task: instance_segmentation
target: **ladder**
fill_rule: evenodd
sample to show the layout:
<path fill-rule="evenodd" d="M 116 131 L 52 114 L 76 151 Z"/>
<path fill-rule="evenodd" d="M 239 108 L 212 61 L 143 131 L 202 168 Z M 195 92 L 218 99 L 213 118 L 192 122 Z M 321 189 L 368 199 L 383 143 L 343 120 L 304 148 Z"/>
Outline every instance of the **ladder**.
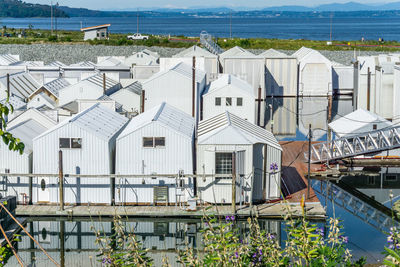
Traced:
<path fill-rule="evenodd" d="M 212 36 L 205 31 L 202 31 L 200 34 L 200 41 L 203 46 L 210 52 L 216 55 L 223 53 L 224 51 L 217 43 L 213 41 Z"/>
<path fill-rule="evenodd" d="M 353 136 L 336 139 L 330 142 L 324 142 L 316 143 L 311 146 L 311 150 L 310 163 L 320 163 L 363 155 L 367 154 L 374 153 L 400 148 L 400 126 L 395 127 L 387 127 L 379 130 L 363 133 Z M 308 159 L 308 153 L 305 153 L 305 159 Z"/>
<path fill-rule="evenodd" d="M 346 185 L 342 184 L 339 186 L 333 183 L 326 181 L 313 180 L 312 185 L 313 190 L 332 201 L 337 205 L 341 207 L 347 211 L 373 227 L 378 230 L 384 233 L 388 231 L 393 226 L 399 226 L 399 222 L 391 219 L 391 213 L 390 209 L 377 202 L 374 205 L 372 200 L 361 192 L 353 188 L 349 191 Z"/>

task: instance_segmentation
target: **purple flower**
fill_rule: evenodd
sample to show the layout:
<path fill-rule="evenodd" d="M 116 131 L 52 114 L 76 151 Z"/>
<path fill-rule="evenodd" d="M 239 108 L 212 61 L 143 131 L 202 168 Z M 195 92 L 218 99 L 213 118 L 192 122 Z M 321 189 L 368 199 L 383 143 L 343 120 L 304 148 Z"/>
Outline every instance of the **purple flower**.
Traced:
<path fill-rule="evenodd" d="M 278 165 L 275 163 L 271 163 L 270 168 L 271 171 L 277 171 L 278 169 Z"/>
<path fill-rule="evenodd" d="M 317 228 L 316 231 L 316 233 L 320 235 L 320 236 L 324 236 L 324 228 Z"/>
<path fill-rule="evenodd" d="M 238 252 L 235 252 L 235 257 L 238 258 Z"/>
<path fill-rule="evenodd" d="M 230 221 L 235 221 L 235 216 L 232 215 L 230 219 L 232 220 Z"/>
<path fill-rule="evenodd" d="M 348 237 L 346 236 L 339 236 L 339 240 L 340 238 L 344 244 L 347 244 L 348 242 Z"/>
<path fill-rule="evenodd" d="M 262 250 L 263 249 L 259 249 L 259 255 L 262 256 L 263 255 Z"/>
<path fill-rule="evenodd" d="M 276 238 L 275 237 L 273 234 L 268 234 L 267 237 L 267 239 L 271 240 Z"/>
<path fill-rule="evenodd" d="M 255 252 L 252 257 L 255 258 L 257 257 L 257 254 Z"/>
<path fill-rule="evenodd" d="M 230 216 L 226 216 L 225 219 L 226 222 L 229 222 L 230 220 Z"/>

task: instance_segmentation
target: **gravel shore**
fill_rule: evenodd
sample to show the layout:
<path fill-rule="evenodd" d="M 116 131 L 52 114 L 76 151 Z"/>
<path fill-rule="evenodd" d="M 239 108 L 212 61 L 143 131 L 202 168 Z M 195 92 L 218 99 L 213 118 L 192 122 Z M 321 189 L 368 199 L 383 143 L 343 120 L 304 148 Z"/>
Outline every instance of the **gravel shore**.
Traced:
<path fill-rule="evenodd" d="M 0 54 L 19 54 L 24 61 L 43 61 L 47 63 L 57 60 L 67 64 L 71 64 L 83 61 L 90 61 L 97 62 L 97 56 L 128 56 L 135 52 L 146 48 L 159 53 L 161 57 L 169 57 L 183 50 L 182 48 L 152 47 L 151 48 L 140 46 L 119 46 L 89 45 L 82 45 L 78 44 L 74 45 L 50 44 L 16 45 L 18 44 L 8 44 L 6 45 L 0 45 Z M 330 60 L 343 64 L 349 65 L 354 56 L 354 51 L 319 51 Z M 383 54 L 383 52 L 365 51 L 361 51 L 356 53 L 359 55 L 372 55 Z M 260 54 L 264 50 L 249 50 L 256 54 Z M 281 51 L 287 54 L 291 54 L 295 51 Z"/>

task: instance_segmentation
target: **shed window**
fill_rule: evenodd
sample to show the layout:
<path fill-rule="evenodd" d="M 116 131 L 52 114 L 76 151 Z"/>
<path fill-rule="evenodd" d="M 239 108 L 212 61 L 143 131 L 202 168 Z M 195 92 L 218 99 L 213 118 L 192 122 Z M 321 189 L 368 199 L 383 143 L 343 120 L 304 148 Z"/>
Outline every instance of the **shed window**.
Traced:
<path fill-rule="evenodd" d="M 237 104 L 236 102 L 237 106 L 243 106 L 243 98 L 237 98 Z"/>
<path fill-rule="evenodd" d="M 70 138 L 60 138 L 59 141 L 59 147 L 62 148 L 70 148 Z"/>
<path fill-rule="evenodd" d="M 226 100 L 226 106 L 232 106 L 232 98 L 231 97 L 227 97 Z"/>
<path fill-rule="evenodd" d="M 155 142 L 155 147 L 165 147 L 165 137 L 155 137 L 154 144 Z"/>
<path fill-rule="evenodd" d="M 220 97 L 216 97 L 215 100 L 215 106 L 221 106 L 221 98 Z"/>
<path fill-rule="evenodd" d="M 143 147 L 152 147 L 154 146 L 153 142 L 153 138 L 151 137 L 144 137 L 143 140 Z"/>
<path fill-rule="evenodd" d="M 368 179 L 367 184 L 370 185 L 374 185 L 375 183 L 375 177 L 373 176 L 368 176 Z"/>
<path fill-rule="evenodd" d="M 82 148 L 82 139 L 80 138 L 72 138 L 71 141 L 71 148 Z"/>
<path fill-rule="evenodd" d="M 373 130 L 377 130 L 377 124 L 373 124 Z"/>
<path fill-rule="evenodd" d="M 397 176 L 392 174 L 393 175 L 390 175 L 386 174 L 385 177 L 385 181 L 397 181 Z"/>
<path fill-rule="evenodd" d="M 215 156 L 215 161 L 216 167 L 215 165 L 216 174 L 232 174 L 232 153 L 216 153 Z"/>
<path fill-rule="evenodd" d="M 97 33 L 97 37 L 100 37 L 100 33 L 98 31 Z"/>

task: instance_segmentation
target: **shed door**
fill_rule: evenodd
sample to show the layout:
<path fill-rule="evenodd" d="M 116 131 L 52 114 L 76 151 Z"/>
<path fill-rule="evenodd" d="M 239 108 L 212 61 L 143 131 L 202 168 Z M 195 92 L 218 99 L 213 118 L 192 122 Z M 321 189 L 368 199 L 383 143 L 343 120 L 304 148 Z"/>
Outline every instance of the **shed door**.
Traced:
<path fill-rule="evenodd" d="M 236 161 L 235 165 L 236 169 L 237 182 L 236 199 L 237 202 L 247 202 L 249 198 L 250 197 L 246 195 L 247 190 L 245 189 L 251 185 L 247 184 L 245 169 L 245 151 L 237 151 L 236 154 Z"/>
<path fill-rule="evenodd" d="M 40 177 L 37 179 L 39 180 L 38 195 L 38 202 L 50 202 L 50 192 L 49 188 L 50 182 L 50 178 Z"/>
<path fill-rule="evenodd" d="M 306 64 L 302 72 L 302 84 L 300 88 L 303 92 L 304 95 L 327 95 L 329 91 L 329 83 L 330 79 L 329 74 L 329 70 L 325 64 Z"/>

